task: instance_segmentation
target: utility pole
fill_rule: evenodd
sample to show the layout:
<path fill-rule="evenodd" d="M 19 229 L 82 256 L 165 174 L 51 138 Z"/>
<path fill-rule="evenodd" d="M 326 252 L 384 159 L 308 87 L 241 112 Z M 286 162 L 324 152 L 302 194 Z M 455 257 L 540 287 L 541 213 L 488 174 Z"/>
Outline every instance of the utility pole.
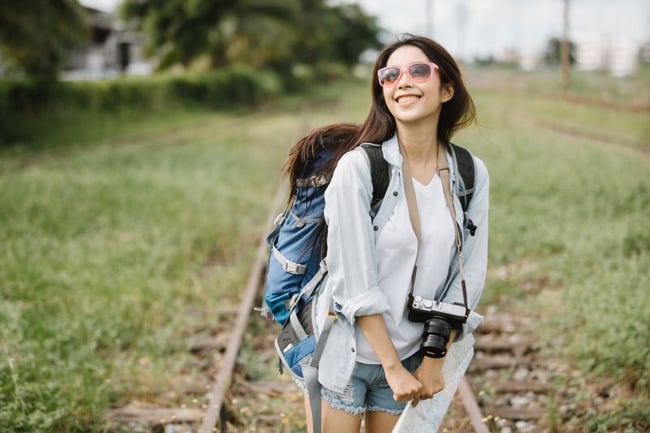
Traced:
<path fill-rule="evenodd" d="M 464 61 L 470 60 L 466 58 L 465 47 L 465 39 L 467 26 L 468 16 L 468 6 L 463 2 L 457 5 L 456 13 L 457 17 L 458 41 L 458 57 Z"/>
<path fill-rule="evenodd" d="M 562 74 L 562 88 L 564 93 L 568 92 L 570 83 L 570 53 L 569 30 L 570 0 L 563 0 L 563 36 L 560 49 Z"/>
<path fill-rule="evenodd" d="M 433 0 L 425 0 L 425 22 L 426 30 L 425 28 L 426 35 L 432 39 L 434 38 L 433 33 Z"/>

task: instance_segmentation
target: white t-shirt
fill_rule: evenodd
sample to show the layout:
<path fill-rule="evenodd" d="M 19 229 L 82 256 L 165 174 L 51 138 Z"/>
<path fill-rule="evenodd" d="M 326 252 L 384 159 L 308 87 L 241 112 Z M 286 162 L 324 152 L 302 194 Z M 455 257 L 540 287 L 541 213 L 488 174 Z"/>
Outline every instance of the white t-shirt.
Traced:
<path fill-rule="evenodd" d="M 388 331 L 401 359 L 407 358 L 418 350 L 422 341 L 423 324 L 409 321 L 407 317 L 406 304 L 416 251 L 417 240 L 410 221 L 405 195 L 402 193 L 393 214 L 380 234 L 376 245 L 379 274 L 378 279 L 380 289 L 385 295 L 391 308 L 384 316 Z M 432 300 L 436 290 L 446 279 L 454 244 L 454 225 L 448 209 L 440 179 L 436 173 L 428 185 L 423 185 L 413 179 L 420 218 L 421 238 L 419 261 L 414 293 Z M 380 362 L 362 332 L 357 327 L 357 361 L 364 363 L 375 364 Z"/>

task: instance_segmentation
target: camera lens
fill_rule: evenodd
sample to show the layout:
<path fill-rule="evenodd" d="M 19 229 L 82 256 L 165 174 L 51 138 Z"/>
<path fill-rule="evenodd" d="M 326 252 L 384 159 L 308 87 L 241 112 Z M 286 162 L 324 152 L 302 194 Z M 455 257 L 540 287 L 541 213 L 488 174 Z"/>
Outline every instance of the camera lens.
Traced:
<path fill-rule="evenodd" d="M 425 356 L 435 358 L 441 358 L 445 356 L 447 348 L 446 347 L 449 340 L 451 329 L 451 324 L 446 320 L 438 317 L 434 317 L 425 322 L 422 347 Z"/>

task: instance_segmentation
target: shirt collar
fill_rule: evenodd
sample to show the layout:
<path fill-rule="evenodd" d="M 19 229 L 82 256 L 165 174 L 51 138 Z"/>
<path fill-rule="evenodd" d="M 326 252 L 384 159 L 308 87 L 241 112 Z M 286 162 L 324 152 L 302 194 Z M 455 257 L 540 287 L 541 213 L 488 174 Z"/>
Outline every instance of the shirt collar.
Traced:
<path fill-rule="evenodd" d="M 391 164 L 396 166 L 401 167 L 402 161 L 402 157 L 399 151 L 399 146 L 396 133 L 392 137 L 382 143 L 382 147 L 384 158 Z"/>
<path fill-rule="evenodd" d="M 385 160 L 391 164 L 397 166 L 401 168 L 402 162 L 402 157 L 399 150 L 399 145 L 396 132 L 392 137 L 382 143 L 382 149 Z M 448 162 L 449 167 L 455 167 L 455 162 L 453 156 L 448 152 L 446 152 L 446 155 Z M 455 171 L 453 168 L 450 172 L 450 179 L 453 183 L 455 180 Z"/>

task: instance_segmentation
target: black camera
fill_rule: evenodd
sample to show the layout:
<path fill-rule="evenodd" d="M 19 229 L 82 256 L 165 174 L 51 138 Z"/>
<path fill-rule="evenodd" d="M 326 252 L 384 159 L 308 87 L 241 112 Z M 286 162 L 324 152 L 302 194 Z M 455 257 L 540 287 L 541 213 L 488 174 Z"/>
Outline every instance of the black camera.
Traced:
<path fill-rule="evenodd" d="M 425 324 L 424 329 L 422 347 L 425 356 L 435 358 L 441 358 L 445 356 L 450 335 L 452 329 L 459 329 L 466 320 L 468 316 L 468 310 L 463 304 L 451 304 L 423 298 L 419 296 L 415 296 L 409 295 L 408 312 L 408 319 L 414 322 L 421 322 Z"/>

